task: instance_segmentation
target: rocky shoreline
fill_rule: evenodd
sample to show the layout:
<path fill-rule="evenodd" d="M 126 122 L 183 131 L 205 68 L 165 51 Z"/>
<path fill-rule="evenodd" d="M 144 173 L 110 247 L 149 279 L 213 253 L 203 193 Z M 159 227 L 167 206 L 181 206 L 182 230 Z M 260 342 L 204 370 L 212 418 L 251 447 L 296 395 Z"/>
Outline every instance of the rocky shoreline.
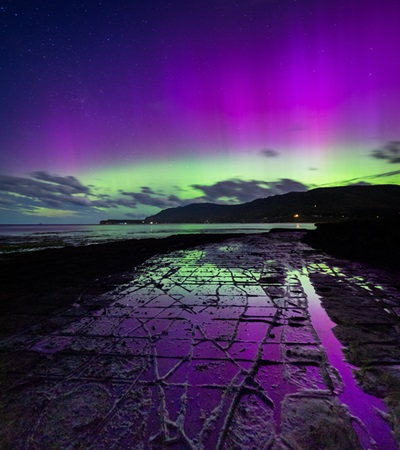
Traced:
<path fill-rule="evenodd" d="M 134 239 L 93 245 L 4 254 L 0 256 L 0 270 L 3 275 L 3 286 L 0 304 L 1 319 L 0 326 L 11 331 L 18 331 L 18 323 L 10 323 L 7 318 L 8 314 L 34 310 L 38 314 L 45 314 L 62 307 L 69 306 L 88 287 L 96 289 L 99 293 L 108 291 L 124 280 L 124 271 L 131 271 L 151 257 L 155 255 L 205 244 L 223 242 L 231 238 L 245 236 L 237 233 L 227 234 L 201 234 L 175 235 L 160 239 Z M 331 255 L 355 261 L 367 262 L 375 266 L 398 271 L 400 267 L 400 260 L 398 252 L 400 241 L 400 219 L 389 221 L 384 220 L 317 224 L 317 228 L 306 232 L 298 230 L 299 234 L 304 234 L 302 241 L 318 251 L 324 251 Z M 277 228 L 271 230 L 270 234 L 296 231 Z"/>
<path fill-rule="evenodd" d="M 357 420 L 367 423 L 357 410 L 362 392 L 355 393 L 341 377 L 340 367 L 330 361 L 332 352 L 319 337 L 318 326 L 325 330 L 328 323 L 318 315 L 313 320 L 314 289 L 336 326 L 334 332 L 345 347 L 346 358 L 358 367 L 357 377 L 365 390 L 385 399 L 390 414 L 387 418 L 399 439 L 397 369 L 400 359 L 397 350 L 399 296 L 387 271 L 370 270 L 368 266 L 332 258 L 301 243 L 302 233 L 275 232 L 270 235 L 245 236 L 225 241 L 226 236 L 212 237 L 223 242 L 211 245 L 209 236 L 195 236 L 208 242 L 192 249 L 182 249 L 193 242 L 192 238 L 174 237 L 157 243 L 157 249 L 176 250 L 148 259 L 138 267 L 132 264 L 133 248 L 140 255 L 138 243 L 128 242 L 118 245 L 42 252 L 42 257 L 29 256 L 29 284 L 21 271 L 19 287 L 10 275 L 7 282 L 9 290 L 14 282 L 14 306 L 3 314 L 0 365 L 4 425 L 0 430 L 0 443 L 27 448 L 29 443 L 42 444 L 45 440 L 55 444 L 86 445 L 90 448 L 128 448 L 132 442 L 160 444 L 176 440 L 192 448 L 232 448 L 235 442 L 241 442 L 242 448 L 269 446 L 274 449 L 317 447 L 323 442 L 330 448 L 373 448 L 374 434 L 384 424 L 357 431 L 352 425 Z M 100 258 L 119 254 L 119 264 L 94 269 Z M 61 271 L 74 262 L 74 272 L 63 280 Z M 48 266 L 49 285 L 44 289 L 44 276 L 34 279 Z M 384 448 L 397 448 L 386 433 Z M 18 257 L 14 257 L 11 274 L 18 269 Z M 212 400 L 199 406 L 197 398 Z M 341 396 L 350 391 L 347 403 Z M 132 421 L 132 411 L 141 416 Z M 36 289 L 29 293 L 31 282 Z M 339 347 L 333 352 L 342 356 Z"/>
<path fill-rule="evenodd" d="M 61 435 L 69 442 L 91 443 L 91 448 L 102 448 L 100 443 L 109 442 L 111 448 L 125 448 L 134 439 L 128 434 L 135 429 L 135 439 L 143 443 L 180 439 L 197 449 L 196 438 L 226 448 L 240 441 L 245 449 L 252 443 L 274 449 L 315 447 L 324 442 L 327 448 L 384 448 L 367 446 L 373 437 L 352 427 L 358 412 L 348 411 L 342 394 L 346 384 L 330 360 L 331 352 L 320 338 L 311 311 L 315 301 L 320 301 L 334 326 L 333 332 L 344 348 L 333 352 L 353 365 L 355 378 L 365 392 L 385 400 L 389 414 L 378 408 L 400 443 L 400 353 L 398 347 L 400 332 L 400 312 L 399 271 L 333 257 L 300 242 L 307 232 L 278 231 L 261 235 L 186 235 L 160 239 L 137 240 L 6 255 L 0 261 L 0 269 L 5 274 L 1 307 L 0 372 L 4 425 L 0 430 L 0 441 L 4 444 L 18 443 L 25 449 L 28 442 L 42 443 L 44 438 L 59 444 Z M 196 405 L 197 394 L 204 391 L 210 394 L 222 393 L 220 403 L 207 413 L 210 420 L 206 421 Z M 166 435 L 156 433 L 159 406 L 168 429 Z M 180 401 L 187 430 L 175 416 L 175 403 Z M 144 417 L 131 423 L 132 408 Z M 82 415 L 81 395 L 89 406 L 89 411 Z M 227 366 L 233 373 L 232 381 L 225 380 Z M 194 389 L 194 395 L 186 397 L 185 389 Z M 122 444 L 110 444 L 124 435 Z M 186 411 L 187 400 L 194 406 Z M 328 322 L 319 325 L 324 332 Z M 394 442 L 384 447 L 397 448 Z"/>
<path fill-rule="evenodd" d="M 316 229 L 308 232 L 303 241 L 311 246 L 327 252 L 335 256 L 342 257 L 352 260 L 364 261 L 375 265 L 399 269 L 400 267 L 400 257 L 398 249 L 400 248 L 400 218 L 384 219 L 378 218 L 374 220 L 352 221 L 337 223 L 326 223 L 316 224 Z"/>
<path fill-rule="evenodd" d="M 105 292 L 123 281 L 125 271 L 132 271 L 149 258 L 155 255 L 188 248 L 198 245 L 221 242 L 233 237 L 238 237 L 242 235 L 234 234 L 205 234 L 175 235 L 160 239 L 136 239 L 78 247 L 73 246 L 57 249 L 46 249 L 38 251 L 4 254 L 0 256 L 0 270 L 3 279 L 0 306 L 0 329 L 12 332 L 17 331 L 20 326 L 25 326 L 25 322 L 15 323 L 9 321 L 8 314 L 15 313 L 34 312 L 38 315 L 50 313 L 58 308 L 66 307 L 74 303 L 81 293 L 87 289 L 95 289 L 98 293 Z"/>

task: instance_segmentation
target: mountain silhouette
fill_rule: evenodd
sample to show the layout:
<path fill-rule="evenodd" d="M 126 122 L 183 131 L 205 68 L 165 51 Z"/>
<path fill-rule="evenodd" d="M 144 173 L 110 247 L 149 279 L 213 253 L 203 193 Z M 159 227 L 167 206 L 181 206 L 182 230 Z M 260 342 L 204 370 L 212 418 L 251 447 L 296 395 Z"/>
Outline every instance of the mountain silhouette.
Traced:
<path fill-rule="evenodd" d="M 271 223 L 288 222 L 319 222 L 392 217 L 398 217 L 400 213 L 400 185 L 364 185 L 362 186 L 349 186 L 322 188 L 313 189 L 306 192 L 295 192 L 258 199 L 250 202 L 237 205 L 225 205 L 210 203 L 197 203 L 163 210 L 157 214 L 146 218 L 145 222 L 170 223 L 258 223 L 267 222 Z"/>

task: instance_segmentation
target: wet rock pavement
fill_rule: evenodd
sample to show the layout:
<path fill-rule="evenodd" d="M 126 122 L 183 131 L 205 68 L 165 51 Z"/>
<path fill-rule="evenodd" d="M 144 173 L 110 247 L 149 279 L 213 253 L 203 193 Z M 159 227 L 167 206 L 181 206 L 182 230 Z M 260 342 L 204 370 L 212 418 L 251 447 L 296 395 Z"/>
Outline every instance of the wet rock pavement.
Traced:
<path fill-rule="evenodd" d="M 318 449 L 397 449 L 390 427 L 397 428 L 400 369 L 399 333 L 400 293 L 392 274 L 365 265 L 341 261 L 315 251 L 299 241 L 301 234 L 285 232 L 261 236 L 251 236 L 154 257 L 125 276 L 126 282 L 108 293 L 99 295 L 89 289 L 71 306 L 41 319 L 17 334 L 3 334 L 0 344 L 1 421 L 0 428 L 0 447 L 14 449 Z M 336 336 L 342 341 L 349 361 L 362 367 L 356 375 L 367 394 L 354 383 L 351 366 L 342 362 L 341 346 Z M 376 395 L 387 398 L 391 419 L 383 402 Z M 338 324 L 333 335 L 331 318 Z"/>

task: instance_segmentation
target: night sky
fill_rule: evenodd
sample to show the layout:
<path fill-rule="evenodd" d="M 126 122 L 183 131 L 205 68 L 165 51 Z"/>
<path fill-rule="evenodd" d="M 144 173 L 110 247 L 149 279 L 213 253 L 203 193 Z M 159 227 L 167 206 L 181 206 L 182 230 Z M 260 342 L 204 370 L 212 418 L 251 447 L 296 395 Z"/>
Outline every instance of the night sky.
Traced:
<path fill-rule="evenodd" d="M 400 2 L 396 0 L 116 0 L 107 1 L 13 0 L 0 2 L 0 223 L 94 223 L 107 218 L 143 218 L 165 208 L 196 202 L 240 203 L 262 197 L 317 187 L 353 184 L 400 184 Z"/>

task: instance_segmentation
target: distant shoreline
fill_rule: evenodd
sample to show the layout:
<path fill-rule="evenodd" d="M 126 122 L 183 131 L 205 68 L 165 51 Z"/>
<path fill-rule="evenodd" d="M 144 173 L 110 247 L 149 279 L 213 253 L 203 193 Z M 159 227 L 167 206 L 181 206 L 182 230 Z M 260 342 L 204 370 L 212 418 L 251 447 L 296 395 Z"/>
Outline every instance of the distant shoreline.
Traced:
<path fill-rule="evenodd" d="M 106 220 L 101 220 L 98 225 L 108 225 L 106 226 L 115 225 L 247 225 L 273 225 L 286 224 L 290 223 L 295 225 L 300 222 L 293 220 L 291 221 L 273 222 L 238 222 L 208 221 L 200 222 L 202 221 L 170 222 L 156 222 L 144 220 L 135 221 L 111 219 Z M 316 221 L 306 221 L 301 222 L 303 224 L 314 224 Z"/>

